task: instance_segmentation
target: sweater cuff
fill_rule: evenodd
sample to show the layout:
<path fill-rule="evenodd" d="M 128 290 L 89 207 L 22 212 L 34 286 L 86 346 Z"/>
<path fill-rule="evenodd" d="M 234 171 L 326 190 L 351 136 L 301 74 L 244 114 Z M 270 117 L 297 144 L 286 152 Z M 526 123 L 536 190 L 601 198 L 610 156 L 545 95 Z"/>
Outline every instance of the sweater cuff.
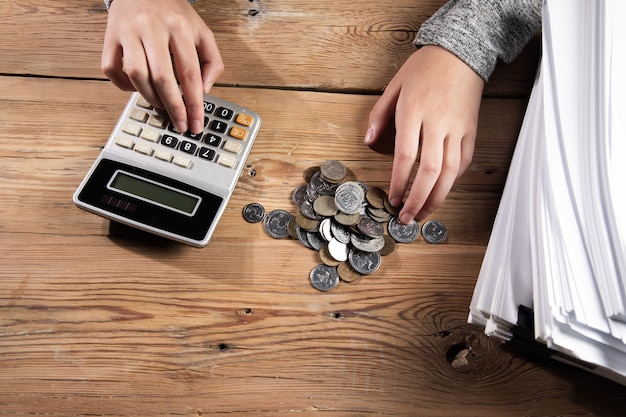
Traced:
<path fill-rule="evenodd" d="M 542 0 L 450 0 L 422 25 L 414 42 L 415 46 L 435 45 L 446 49 L 463 61 L 487 82 L 499 60 L 508 63 L 515 59 L 535 33 L 540 29 Z"/>

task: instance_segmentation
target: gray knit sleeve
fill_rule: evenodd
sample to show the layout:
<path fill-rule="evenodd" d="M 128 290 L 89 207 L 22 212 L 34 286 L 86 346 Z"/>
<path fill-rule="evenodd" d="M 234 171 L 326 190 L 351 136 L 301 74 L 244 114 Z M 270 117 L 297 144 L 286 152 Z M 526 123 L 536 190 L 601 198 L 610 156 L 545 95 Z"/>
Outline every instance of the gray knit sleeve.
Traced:
<path fill-rule="evenodd" d="M 487 82 L 499 60 L 508 63 L 515 59 L 533 36 L 537 33 L 541 25 L 542 0 L 450 0 L 423 24 L 419 30 L 415 42 L 416 46 L 435 45 L 445 48 L 461 59 Z"/>

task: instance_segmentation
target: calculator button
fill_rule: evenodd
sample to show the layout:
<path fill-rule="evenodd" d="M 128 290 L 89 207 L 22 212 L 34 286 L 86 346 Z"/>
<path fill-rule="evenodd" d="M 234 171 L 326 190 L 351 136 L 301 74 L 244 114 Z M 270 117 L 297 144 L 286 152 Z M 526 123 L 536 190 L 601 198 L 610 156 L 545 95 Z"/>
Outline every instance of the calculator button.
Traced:
<path fill-rule="evenodd" d="M 234 111 L 230 109 L 224 107 L 220 107 L 216 110 L 215 115 L 223 119 L 230 120 L 231 120 L 234 114 Z"/>
<path fill-rule="evenodd" d="M 211 161 L 215 158 L 216 154 L 215 150 L 206 147 L 202 147 L 198 153 L 198 157 Z"/>
<path fill-rule="evenodd" d="M 140 109 L 134 109 L 130 111 L 129 117 L 134 120 L 144 123 L 147 121 L 148 117 L 148 113 Z"/>
<path fill-rule="evenodd" d="M 141 126 L 134 123 L 128 122 L 126 123 L 125 123 L 122 129 L 122 131 L 128 134 L 135 136 L 139 136 L 139 135 L 141 131 Z"/>
<path fill-rule="evenodd" d="M 160 135 L 158 131 L 150 128 L 145 128 L 141 133 L 140 137 L 146 140 L 153 142 L 158 142 Z"/>
<path fill-rule="evenodd" d="M 230 131 L 229 135 L 237 139 L 244 140 L 246 137 L 248 132 L 244 129 L 236 127 L 232 127 Z"/>
<path fill-rule="evenodd" d="M 152 106 L 144 97 L 140 96 L 139 96 L 136 102 L 137 105 L 144 108 L 149 109 L 153 108 L 152 107 Z"/>
<path fill-rule="evenodd" d="M 236 122 L 239 124 L 247 127 L 251 127 L 254 121 L 254 118 L 250 115 L 249 115 L 241 113 L 236 116 Z"/>
<path fill-rule="evenodd" d="M 177 144 L 178 144 L 178 140 L 176 137 L 169 135 L 163 135 L 161 142 L 164 145 L 171 148 L 176 148 Z"/>
<path fill-rule="evenodd" d="M 221 121 L 217 120 L 213 120 L 210 124 L 210 129 L 217 132 L 221 133 L 225 133 L 227 129 L 228 125 L 225 123 Z"/>
<path fill-rule="evenodd" d="M 196 151 L 198 146 L 194 143 L 186 141 L 183 141 L 181 144 L 179 149 L 183 152 L 193 155 Z"/>
<path fill-rule="evenodd" d="M 172 158 L 172 154 L 166 151 L 162 150 L 156 150 L 154 154 L 154 157 L 161 160 L 169 162 Z"/>
<path fill-rule="evenodd" d="M 226 154 L 220 154 L 218 161 L 218 163 L 224 166 L 231 168 L 236 164 L 237 160 L 234 156 Z"/>
<path fill-rule="evenodd" d="M 175 155 L 172 161 L 174 164 L 185 168 L 189 168 L 191 165 L 191 160 L 187 158 L 180 156 L 177 155 L 176 157 Z"/>
<path fill-rule="evenodd" d="M 134 144 L 134 143 L 130 138 L 123 136 L 117 136 L 115 142 L 116 144 L 125 148 L 132 149 Z"/>
<path fill-rule="evenodd" d="M 204 142 L 210 145 L 215 147 L 219 147 L 222 141 L 222 137 L 209 133 L 204 137 Z"/>
<path fill-rule="evenodd" d="M 237 154 L 239 154 L 243 148 L 243 147 L 242 143 L 238 141 L 234 141 L 230 140 L 231 141 L 226 141 L 224 145 L 224 150 Z"/>
<path fill-rule="evenodd" d="M 216 105 L 210 102 L 204 101 L 204 108 L 205 112 L 210 114 L 214 112 Z"/>
<path fill-rule="evenodd" d="M 153 150 L 152 147 L 147 144 L 138 143 L 137 145 L 136 143 L 134 150 L 140 153 L 148 155 L 151 155 Z"/>
<path fill-rule="evenodd" d="M 190 138 L 190 139 L 199 140 L 201 139 L 203 135 L 202 133 L 198 133 L 196 134 L 189 131 L 185 133 L 184 132 L 184 136 Z"/>
<path fill-rule="evenodd" d="M 160 115 L 156 114 L 158 115 L 150 115 L 148 120 L 148 124 L 154 127 L 162 129 L 166 126 L 167 120 L 165 116 L 164 115 Z"/>

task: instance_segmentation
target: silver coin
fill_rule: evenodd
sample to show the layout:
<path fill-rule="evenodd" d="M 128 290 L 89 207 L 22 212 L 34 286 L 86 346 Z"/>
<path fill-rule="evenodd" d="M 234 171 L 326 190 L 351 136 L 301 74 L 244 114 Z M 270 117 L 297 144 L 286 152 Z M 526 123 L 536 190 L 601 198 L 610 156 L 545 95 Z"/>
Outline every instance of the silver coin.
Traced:
<path fill-rule="evenodd" d="M 358 272 L 365 275 L 370 274 L 378 270 L 381 264 L 381 256 L 379 252 L 368 252 L 362 251 L 358 249 L 352 249 L 349 254 L 348 260 L 351 266 Z"/>
<path fill-rule="evenodd" d="M 317 251 L 319 251 L 327 242 L 324 240 L 319 232 L 306 232 L 307 234 L 307 239 L 309 244 L 311 248 Z"/>
<path fill-rule="evenodd" d="M 329 218 L 325 218 L 327 219 L 324 219 L 320 222 L 319 231 L 324 240 L 328 241 L 327 242 L 331 240 L 333 236 L 332 231 L 332 220 Z"/>
<path fill-rule="evenodd" d="M 306 217 L 310 219 L 317 220 L 321 219 L 322 217 L 316 213 L 314 207 L 314 203 L 308 200 L 306 200 L 301 204 L 300 209 L 301 213 Z"/>
<path fill-rule="evenodd" d="M 311 178 L 310 185 L 309 183 L 311 189 L 309 193 L 316 196 L 325 195 L 333 195 L 338 187 L 339 185 L 328 182 L 324 180 L 319 171 Z"/>
<path fill-rule="evenodd" d="M 351 235 L 349 228 L 335 221 L 331 221 L 331 232 L 333 237 L 340 242 L 346 244 L 350 243 Z"/>
<path fill-rule="evenodd" d="M 328 291 L 333 289 L 337 286 L 339 281 L 339 277 L 336 268 L 323 264 L 319 264 L 311 270 L 310 275 L 310 281 L 313 287 L 320 291 Z"/>
<path fill-rule="evenodd" d="M 362 209 L 365 196 L 365 193 L 359 184 L 354 182 L 347 182 L 340 185 L 335 192 L 335 202 L 337 207 L 342 213 L 349 214 L 353 214 L 357 213 Z"/>
<path fill-rule="evenodd" d="M 363 251 L 368 252 L 376 252 L 382 250 L 385 244 L 383 236 L 372 238 L 366 236 L 362 236 L 357 234 L 352 234 L 351 239 L 351 244 L 356 248 Z"/>
<path fill-rule="evenodd" d="M 345 262 L 348 258 L 348 252 L 349 250 L 347 244 L 342 243 L 335 239 L 332 239 L 328 244 L 328 249 L 331 256 L 337 261 L 341 262 Z"/>
<path fill-rule="evenodd" d="M 279 239 L 286 238 L 290 236 L 288 228 L 289 222 L 293 216 L 292 214 L 285 210 L 281 209 L 277 209 L 269 212 L 264 220 L 264 228 L 269 235 L 274 238 Z"/>
<path fill-rule="evenodd" d="M 388 232 L 391 237 L 399 243 L 409 243 L 414 241 L 418 238 L 420 231 L 420 226 L 415 220 L 411 220 L 411 222 L 405 225 L 400 222 L 397 217 L 393 217 L 388 224 Z"/>
<path fill-rule="evenodd" d="M 265 216 L 265 208 L 259 203 L 250 203 L 245 206 L 242 211 L 242 214 L 245 220 L 250 223 L 257 223 L 263 220 Z"/>
<path fill-rule="evenodd" d="M 436 244 L 441 243 L 446 240 L 447 236 L 447 230 L 445 226 L 441 221 L 435 220 L 429 220 L 423 224 L 421 232 L 425 240 L 430 243 Z"/>
<path fill-rule="evenodd" d="M 366 216 L 362 216 L 357 226 L 358 230 L 365 235 L 371 238 L 380 237 L 384 234 L 384 228 L 382 224 Z"/>
<path fill-rule="evenodd" d="M 299 207 L 301 206 L 303 202 L 307 199 L 307 185 L 302 185 L 293 190 L 292 195 L 292 201 Z"/>

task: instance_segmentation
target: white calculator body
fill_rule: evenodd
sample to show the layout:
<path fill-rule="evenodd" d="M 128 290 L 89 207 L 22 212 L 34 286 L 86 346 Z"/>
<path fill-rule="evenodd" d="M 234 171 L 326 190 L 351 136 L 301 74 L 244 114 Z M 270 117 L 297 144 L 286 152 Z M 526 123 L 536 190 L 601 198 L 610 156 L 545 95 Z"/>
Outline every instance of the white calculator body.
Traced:
<path fill-rule="evenodd" d="M 234 190 L 261 124 L 260 116 L 249 109 L 208 94 L 204 96 L 205 120 L 203 134 L 178 133 L 174 130 L 166 114 L 155 109 L 138 93 L 133 93 L 105 146 L 75 193 L 74 201 L 77 206 L 115 221 L 193 246 L 202 247 L 207 245 Z"/>

